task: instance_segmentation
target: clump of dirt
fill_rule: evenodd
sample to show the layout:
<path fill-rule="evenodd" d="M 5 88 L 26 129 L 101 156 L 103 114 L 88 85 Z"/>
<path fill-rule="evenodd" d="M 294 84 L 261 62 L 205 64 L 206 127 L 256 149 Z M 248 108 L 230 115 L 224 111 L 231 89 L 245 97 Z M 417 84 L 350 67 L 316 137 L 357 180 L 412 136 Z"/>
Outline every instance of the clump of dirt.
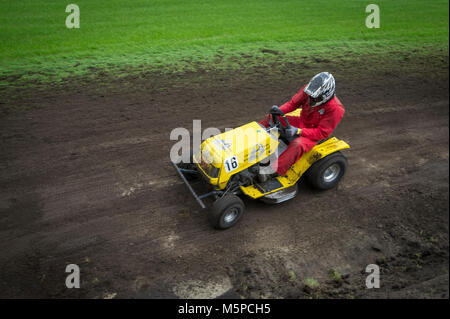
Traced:
<path fill-rule="evenodd" d="M 448 298 L 449 294 L 448 255 L 448 244 L 440 243 L 428 243 L 425 241 L 419 244 L 416 242 L 406 242 L 404 247 L 401 252 L 396 255 L 387 257 L 383 256 L 373 261 L 373 264 L 378 265 L 380 270 L 380 287 L 368 289 L 365 280 L 369 273 L 364 268 L 359 272 L 344 275 L 341 280 L 330 280 L 326 281 L 320 291 L 320 298 L 424 298 Z"/>
<path fill-rule="evenodd" d="M 228 272 L 234 283 L 234 290 L 243 298 L 287 298 L 302 299 L 343 298 L 347 299 L 366 298 L 448 298 L 449 294 L 448 255 L 448 244 L 441 241 L 429 241 L 425 239 L 419 243 L 415 241 L 405 241 L 400 253 L 392 256 L 381 255 L 371 263 L 380 268 L 380 287 L 369 289 L 366 285 L 366 279 L 371 272 L 363 268 L 356 271 L 342 273 L 335 269 L 330 269 L 327 274 L 323 269 L 317 277 L 305 276 L 289 267 L 286 263 L 290 258 L 279 256 L 264 256 L 264 254 L 249 254 L 244 256 L 230 268 Z M 373 247 L 373 251 L 380 252 L 379 247 Z"/>

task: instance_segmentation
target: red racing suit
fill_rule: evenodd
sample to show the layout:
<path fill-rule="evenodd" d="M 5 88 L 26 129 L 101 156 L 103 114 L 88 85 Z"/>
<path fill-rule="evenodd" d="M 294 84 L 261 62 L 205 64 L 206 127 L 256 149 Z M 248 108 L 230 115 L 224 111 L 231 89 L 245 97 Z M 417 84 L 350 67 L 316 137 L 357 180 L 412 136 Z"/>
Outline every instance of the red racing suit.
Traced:
<path fill-rule="evenodd" d="M 292 99 L 279 108 L 286 114 L 295 110 L 301 107 L 302 109 L 300 116 L 287 116 L 289 123 L 293 126 L 301 129 L 301 133 L 299 137 L 290 142 L 286 150 L 281 154 L 277 160 L 272 166 L 277 173 L 284 176 L 290 167 L 301 158 L 304 153 L 312 149 L 320 140 L 328 138 L 341 120 L 344 114 L 345 110 L 339 99 L 335 96 L 324 104 L 314 107 L 309 106 L 309 96 L 304 92 L 305 84 L 292 98 Z M 266 127 L 269 127 L 269 114 L 260 123 Z M 287 126 L 283 118 L 279 117 L 281 124 Z"/>

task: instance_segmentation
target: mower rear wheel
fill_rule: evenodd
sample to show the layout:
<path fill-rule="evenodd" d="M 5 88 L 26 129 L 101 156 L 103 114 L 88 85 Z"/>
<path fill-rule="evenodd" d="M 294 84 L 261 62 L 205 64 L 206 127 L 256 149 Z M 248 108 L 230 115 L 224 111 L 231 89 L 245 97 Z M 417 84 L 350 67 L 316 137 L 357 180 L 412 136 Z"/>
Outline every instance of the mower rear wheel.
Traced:
<path fill-rule="evenodd" d="M 214 228 L 221 229 L 225 229 L 229 228 L 235 224 L 241 217 L 244 211 L 245 206 L 242 200 L 237 196 L 233 194 L 228 194 L 220 198 L 215 201 L 211 210 L 209 214 L 209 220 L 211 224 Z"/>
<path fill-rule="evenodd" d="M 315 163 L 313 165 L 307 172 L 307 180 L 311 183 L 313 187 L 322 190 L 327 190 L 332 188 L 336 186 L 339 182 L 345 173 L 348 165 L 346 157 L 342 153 L 338 151 L 329 155 Z"/>

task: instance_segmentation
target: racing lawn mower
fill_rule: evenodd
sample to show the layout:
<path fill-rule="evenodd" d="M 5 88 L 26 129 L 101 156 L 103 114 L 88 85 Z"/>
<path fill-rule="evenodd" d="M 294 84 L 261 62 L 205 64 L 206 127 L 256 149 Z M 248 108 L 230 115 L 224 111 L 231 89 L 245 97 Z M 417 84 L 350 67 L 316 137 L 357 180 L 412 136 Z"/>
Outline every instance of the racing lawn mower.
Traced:
<path fill-rule="evenodd" d="M 319 142 L 290 167 L 285 176 L 269 176 L 259 173 L 284 151 L 291 140 L 285 133 L 285 129 L 278 118 L 282 116 L 288 126 L 290 125 L 285 115 L 279 110 L 271 109 L 271 119 L 267 128 L 256 122 L 252 122 L 237 128 L 209 138 L 202 143 L 198 152 L 191 157 L 191 163 L 173 164 L 179 174 L 201 207 L 205 209 L 204 198 L 213 198 L 214 202 L 208 214 L 209 220 L 214 228 L 226 229 L 236 224 L 243 214 L 245 206 L 239 195 L 244 195 L 268 203 L 275 204 L 284 202 L 295 197 L 298 191 L 297 183 L 304 174 L 314 189 L 327 190 L 336 186 L 345 173 L 347 166 L 347 160 L 340 150 L 351 148 L 347 143 L 334 137 Z M 210 190 L 207 194 L 197 195 L 190 182 L 194 179 L 200 177 L 210 186 Z M 299 116 L 301 108 L 287 115 Z"/>

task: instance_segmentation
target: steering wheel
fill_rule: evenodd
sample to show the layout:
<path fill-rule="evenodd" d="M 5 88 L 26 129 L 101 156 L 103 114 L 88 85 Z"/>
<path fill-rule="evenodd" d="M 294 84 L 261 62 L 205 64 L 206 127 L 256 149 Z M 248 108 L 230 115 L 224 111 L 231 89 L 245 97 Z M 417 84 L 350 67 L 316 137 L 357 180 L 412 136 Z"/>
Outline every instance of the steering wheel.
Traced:
<path fill-rule="evenodd" d="M 270 110 L 269 124 L 270 128 L 277 128 L 277 129 L 280 133 L 280 138 L 281 138 L 289 142 L 296 138 L 295 136 L 289 138 L 286 134 L 285 128 L 282 124 L 279 118 L 280 116 L 283 117 L 284 121 L 286 122 L 286 126 L 289 128 L 290 124 L 287 118 L 284 113 L 278 107 L 274 105 Z"/>

